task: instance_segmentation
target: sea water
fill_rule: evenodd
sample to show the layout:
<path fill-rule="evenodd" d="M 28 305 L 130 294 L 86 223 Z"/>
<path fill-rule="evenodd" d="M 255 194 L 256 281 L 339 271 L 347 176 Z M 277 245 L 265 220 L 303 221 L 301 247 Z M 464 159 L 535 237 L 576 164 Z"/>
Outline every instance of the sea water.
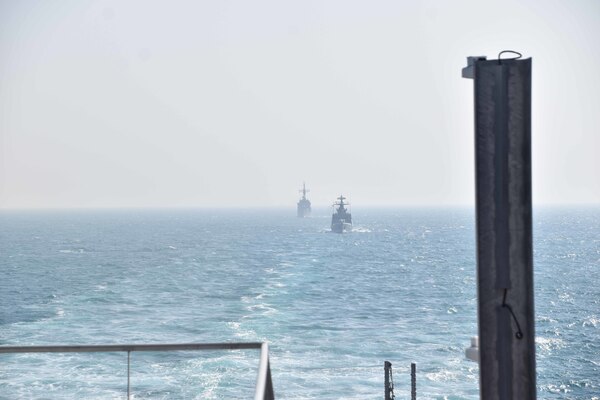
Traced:
<path fill-rule="evenodd" d="M 324 210 L 305 220 L 296 218 L 294 209 L 215 210 L 9 211 L 0 212 L 0 345 L 27 345 L 268 341 L 275 394 L 280 399 L 382 399 L 385 360 L 392 362 L 396 397 L 409 398 L 411 361 L 417 365 L 418 399 L 478 399 L 478 365 L 465 359 L 464 350 L 477 333 L 474 213 L 473 209 L 354 209 L 354 232 L 339 235 L 329 232 L 330 215 Z M 534 237 L 537 381 L 540 399 L 599 399 L 600 391 L 600 208 L 558 208 L 534 210 Z M 140 399 L 252 398 L 258 365 L 258 351 L 131 353 L 131 397 Z M 123 353 L 0 355 L 0 399 L 125 398 L 127 383 L 127 355 Z"/>

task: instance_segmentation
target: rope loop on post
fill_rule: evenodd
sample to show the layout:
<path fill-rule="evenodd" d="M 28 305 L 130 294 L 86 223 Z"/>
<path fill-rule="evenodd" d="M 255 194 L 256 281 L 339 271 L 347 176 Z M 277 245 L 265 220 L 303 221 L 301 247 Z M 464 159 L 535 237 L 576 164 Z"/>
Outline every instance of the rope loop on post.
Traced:
<path fill-rule="evenodd" d="M 501 61 L 506 60 L 516 60 L 521 58 L 522 56 L 522 54 L 516 51 L 512 50 L 502 50 L 498 55 L 498 63 L 501 64 Z M 501 58 L 503 54 L 507 54 L 508 53 L 517 55 L 514 57 Z"/>

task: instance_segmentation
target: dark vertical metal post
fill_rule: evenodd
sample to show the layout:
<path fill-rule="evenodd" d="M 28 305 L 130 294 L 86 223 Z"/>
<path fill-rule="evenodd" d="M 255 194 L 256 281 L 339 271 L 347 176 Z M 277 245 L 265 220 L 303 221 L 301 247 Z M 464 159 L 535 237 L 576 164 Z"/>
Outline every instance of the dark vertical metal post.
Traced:
<path fill-rule="evenodd" d="M 129 400 L 130 398 L 130 357 L 131 351 L 127 351 L 127 399 Z"/>
<path fill-rule="evenodd" d="M 267 364 L 267 375 L 266 380 L 267 378 L 266 384 L 264 398 L 266 400 L 274 400 L 275 398 L 272 380 L 270 366 L 270 361 L 268 361 Z"/>
<path fill-rule="evenodd" d="M 411 363 L 411 400 L 416 400 L 416 365 L 415 363 Z"/>
<path fill-rule="evenodd" d="M 385 375 L 384 382 L 384 399 L 387 400 L 392 400 L 392 391 L 390 383 L 390 374 L 392 365 L 389 361 L 385 361 L 384 364 L 384 371 Z"/>
<path fill-rule="evenodd" d="M 531 180 L 531 59 L 517 59 L 487 60 L 483 57 L 469 57 L 467 67 L 463 69 L 463 77 L 474 79 L 475 110 L 477 253 L 479 345 L 480 351 L 480 398 L 488 400 L 527 400 L 536 398 L 533 286 Z"/>

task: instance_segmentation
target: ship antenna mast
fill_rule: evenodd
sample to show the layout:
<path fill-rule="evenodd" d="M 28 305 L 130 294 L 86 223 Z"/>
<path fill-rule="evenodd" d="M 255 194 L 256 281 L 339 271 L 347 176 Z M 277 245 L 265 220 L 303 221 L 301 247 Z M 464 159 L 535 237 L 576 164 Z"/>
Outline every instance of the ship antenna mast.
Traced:
<path fill-rule="evenodd" d="M 302 199 L 306 199 L 306 193 L 310 192 L 310 190 L 307 190 L 305 186 L 305 182 L 303 182 L 303 189 L 298 191 L 302 193 Z"/>

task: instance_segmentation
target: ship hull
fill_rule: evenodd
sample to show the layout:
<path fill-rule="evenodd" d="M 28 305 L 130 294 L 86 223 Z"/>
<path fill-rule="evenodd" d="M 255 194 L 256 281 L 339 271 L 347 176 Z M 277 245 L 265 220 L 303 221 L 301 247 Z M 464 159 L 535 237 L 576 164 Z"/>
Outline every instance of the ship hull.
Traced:
<path fill-rule="evenodd" d="M 298 217 L 301 218 L 308 217 L 311 213 L 311 209 L 309 208 L 302 208 L 298 207 L 297 214 Z"/>
<path fill-rule="evenodd" d="M 345 222 L 336 222 L 331 224 L 331 232 L 336 233 L 340 233 L 351 232 L 352 228 L 352 224 Z"/>
<path fill-rule="evenodd" d="M 309 216 L 311 213 L 311 204 L 309 200 L 303 198 L 298 202 L 297 207 L 297 215 L 299 218 L 303 218 Z"/>

